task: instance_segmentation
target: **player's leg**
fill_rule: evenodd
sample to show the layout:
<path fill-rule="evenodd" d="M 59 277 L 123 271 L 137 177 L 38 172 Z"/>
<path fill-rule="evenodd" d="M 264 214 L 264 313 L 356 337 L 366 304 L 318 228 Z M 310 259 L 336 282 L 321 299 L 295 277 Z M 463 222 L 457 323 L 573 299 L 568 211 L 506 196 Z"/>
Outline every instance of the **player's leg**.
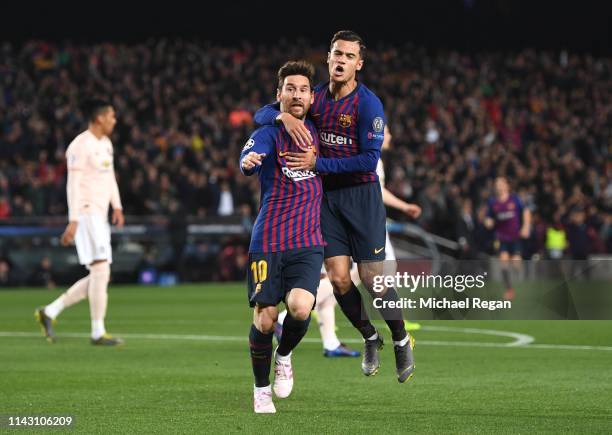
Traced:
<path fill-rule="evenodd" d="M 398 307 L 399 298 L 396 289 L 392 287 L 384 288 L 382 292 L 374 292 L 374 282 L 377 277 L 381 277 L 394 269 L 385 270 L 385 251 L 387 243 L 386 230 L 386 214 L 382 200 L 382 195 L 379 183 L 368 183 L 353 189 L 347 197 L 348 201 L 342 209 L 342 214 L 349 227 L 349 237 L 353 259 L 358 263 L 358 268 L 361 281 L 372 297 L 382 299 L 382 308 L 378 310 L 391 331 L 395 352 L 398 380 L 403 382 L 412 376 L 414 369 L 414 361 L 412 353 L 413 340 L 404 327 L 403 312 Z"/>
<path fill-rule="evenodd" d="M 364 309 L 361 295 L 350 277 L 350 258 L 347 256 L 338 256 L 325 259 L 325 266 L 337 301 L 342 311 L 351 323 L 361 334 L 364 339 L 369 340 L 373 340 L 377 338 L 377 332 Z"/>
<path fill-rule="evenodd" d="M 397 377 L 399 382 L 404 382 L 412 377 L 415 367 L 414 358 L 412 350 L 414 347 L 414 338 L 405 330 L 403 315 L 398 303 L 399 299 L 396 289 L 392 287 L 386 287 L 382 291 L 377 293 L 373 291 L 374 276 L 381 276 L 384 272 L 384 266 L 383 262 L 362 262 L 358 264 L 360 275 L 365 286 L 371 293 L 374 298 L 380 298 L 382 307 L 378 309 L 388 327 L 391 331 L 394 347 Z"/>
<path fill-rule="evenodd" d="M 105 323 L 105 319 L 108 303 L 108 286 L 110 279 L 112 258 L 112 254 L 110 240 L 110 227 L 105 218 L 96 215 L 92 215 L 87 218 L 87 227 L 91 239 L 94 243 L 93 257 L 92 261 L 89 265 L 90 275 L 89 274 L 88 296 L 90 308 L 91 326 L 91 343 L 95 345 L 102 345 L 111 346 L 124 344 L 122 339 L 111 336 L 106 332 Z"/>
<path fill-rule="evenodd" d="M 91 343 L 95 345 L 118 345 L 123 343 L 122 339 L 111 336 L 106 332 L 105 323 L 105 316 L 107 311 L 108 299 L 108 285 L 110 278 L 110 265 L 108 261 L 104 260 L 96 260 L 90 266 L 90 276 L 88 289 L 91 323 Z"/>
<path fill-rule="evenodd" d="M 53 320 L 66 308 L 77 303 L 87 297 L 90 280 L 90 274 L 75 283 L 64 293 L 50 304 L 43 308 L 39 308 L 35 311 L 35 315 L 42 327 L 46 337 L 51 342 L 55 340 L 55 336 L 52 326 Z M 80 264 L 87 266 L 93 261 L 96 249 L 96 234 L 93 227 L 91 216 L 85 215 L 80 216 L 75 237 L 75 245 Z M 108 236 L 110 239 L 110 231 Z"/>
<path fill-rule="evenodd" d="M 276 411 L 272 402 L 272 388 L 269 378 L 273 349 L 273 329 L 278 317 L 277 305 L 283 300 L 282 277 L 280 271 L 280 266 L 282 258 L 282 253 L 250 253 L 247 284 L 247 294 L 250 306 L 254 308 L 253 324 L 250 329 L 249 340 L 252 365 L 255 378 L 254 391 L 254 408 L 256 413 L 271 413 Z"/>
<path fill-rule="evenodd" d="M 328 277 L 326 276 L 321 279 L 317 293 L 315 308 L 324 350 L 324 356 L 329 357 L 356 357 L 361 356 L 359 352 L 348 347 L 340 342 L 336 334 L 335 311 L 335 307 L 337 303 L 333 293 L 333 288 Z"/>
<path fill-rule="evenodd" d="M 275 324 L 274 331 L 274 335 L 278 343 L 279 342 L 280 342 L 282 336 L 283 324 L 287 314 L 287 310 L 286 309 L 279 313 L 277 321 Z"/>
<path fill-rule="evenodd" d="M 249 335 L 249 344 L 252 368 L 255 380 L 254 387 L 254 411 L 257 413 L 275 413 L 276 410 L 272 401 L 272 390 L 270 380 L 270 376 L 272 353 L 272 344 L 274 324 L 276 322 L 278 313 L 275 306 L 264 306 L 256 305 L 254 309 L 253 320 Z"/>
<path fill-rule="evenodd" d="M 86 276 L 75 283 L 65 292 L 52 302 L 44 307 L 37 309 L 35 313 L 37 319 L 40 323 L 43 329 L 43 331 L 48 340 L 52 342 L 55 341 L 55 336 L 52 325 L 53 321 L 63 310 L 79 302 L 87 297 L 89 281 L 89 276 Z"/>
<path fill-rule="evenodd" d="M 397 261 L 394 248 L 391 242 L 390 237 L 388 231 L 386 231 L 385 258 L 385 263 L 384 272 L 386 276 L 394 276 L 397 271 Z M 404 320 L 404 327 L 406 331 L 412 331 L 417 330 L 421 328 L 420 324 L 416 322 L 411 322 L 405 319 Z"/>
<path fill-rule="evenodd" d="M 514 252 L 511 254 L 509 262 L 510 264 L 510 271 L 514 273 L 514 278 L 519 281 L 521 280 L 521 269 L 523 264 L 522 259 L 520 252 L 520 243 L 518 240 L 514 245 Z M 508 290 L 504 296 L 505 300 L 513 300 L 515 296 L 515 290 L 512 284 L 509 292 Z"/>
<path fill-rule="evenodd" d="M 338 191 L 325 193 L 321 205 L 321 228 L 326 245 L 324 251 L 325 260 L 324 262 L 328 277 L 332 285 L 334 294 L 342 311 L 354 327 L 359 330 L 365 340 L 376 335 L 376 331 L 363 309 L 361 296 L 355 284 L 351 281 L 350 270 L 350 263 L 351 247 L 345 223 L 339 215 L 338 204 L 343 201 L 343 194 Z"/>
<path fill-rule="evenodd" d="M 305 335 L 311 318 L 310 314 L 315 302 L 315 296 L 309 291 L 299 288 L 294 288 L 288 293 L 286 301 L 287 309 L 287 313 L 283 326 L 283 331 L 280 342 L 276 350 L 274 366 L 275 378 L 273 388 L 277 397 L 281 398 L 285 398 L 289 396 L 293 387 L 293 370 L 291 360 L 291 355 L 293 350 L 300 342 Z"/>
<path fill-rule="evenodd" d="M 509 250 L 508 244 L 504 243 L 501 243 L 499 257 L 502 279 L 504 286 L 505 290 L 504 295 L 504 299 L 508 300 L 512 300 L 514 297 L 514 290 L 512 286 L 511 277 L 511 256 Z"/>
<path fill-rule="evenodd" d="M 292 250 L 284 253 L 282 273 L 282 282 L 286 292 L 285 301 L 287 312 L 283 325 L 283 332 L 280 343 L 275 352 L 275 379 L 273 388 L 276 395 L 282 398 L 289 396 L 293 386 L 293 371 L 291 363 L 291 352 L 299 343 L 306 334 L 315 302 L 323 258 L 323 247 L 312 247 Z"/>

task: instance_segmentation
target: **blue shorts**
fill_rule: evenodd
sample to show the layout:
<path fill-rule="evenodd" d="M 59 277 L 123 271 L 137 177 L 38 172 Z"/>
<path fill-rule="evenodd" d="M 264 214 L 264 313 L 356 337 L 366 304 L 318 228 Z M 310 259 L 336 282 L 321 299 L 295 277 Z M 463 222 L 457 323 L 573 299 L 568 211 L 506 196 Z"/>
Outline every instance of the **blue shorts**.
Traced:
<path fill-rule="evenodd" d="M 252 308 L 257 304 L 263 306 L 275 306 L 284 301 L 287 293 L 295 288 L 300 288 L 308 291 L 316 297 L 317 290 L 320 280 L 320 274 L 323 261 L 323 246 L 300 248 L 285 251 L 269 253 L 249 253 L 248 280 L 247 286 L 249 303 Z"/>
<path fill-rule="evenodd" d="M 507 252 L 511 256 L 516 254 L 520 255 L 522 251 L 521 247 L 521 243 L 520 239 L 516 239 L 511 241 L 498 241 L 498 253 Z"/>
<path fill-rule="evenodd" d="M 321 203 L 321 226 L 323 237 L 326 243 L 324 256 L 327 258 L 342 255 L 351 256 L 355 262 L 381 261 L 385 260 L 386 230 L 386 213 L 382 199 L 381 188 L 379 182 L 372 182 L 325 192 Z"/>

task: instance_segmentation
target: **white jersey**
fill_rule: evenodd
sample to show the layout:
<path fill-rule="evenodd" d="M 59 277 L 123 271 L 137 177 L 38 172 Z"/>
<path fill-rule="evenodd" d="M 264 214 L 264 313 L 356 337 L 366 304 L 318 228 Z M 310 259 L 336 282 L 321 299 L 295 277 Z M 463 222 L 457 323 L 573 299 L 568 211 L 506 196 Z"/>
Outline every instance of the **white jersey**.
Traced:
<path fill-rule="evenodd" d="M 99 139 L 90 131 L 86 130 L 75 138 L 69 146 L 66 152 L 68 175 L 68 201 L 70 221 L 77 220 L 80 215 L 88 215 L 95 214 L 106 218 L 108 212 L 109 202 L 116 209 L 122 209 L 117 183 L 115 178 L 113 160 L 113 147 L 109 138 L 105 136 Z M 73 174 L 78 177 L 76 182 L 72 179 Z"/>
<path fill-rule="evenodd" d="M 113 148 L 110 139 L 105 136 L 99 139 L 90 131 L 86 130 L 75 138 L 66 151 L 68 174 L 67 192 L 69 213 L 69 220 L 78 222 L 75 238 L 75 243 L 80 263 L 87 266 L 97 260 L 107 260 L 110 264 L 112 260 L 110 227 L 107 216 L 110 203 L 114 209 L 122 209 L 119 192 L 114 172 L 113 159 Z"/>

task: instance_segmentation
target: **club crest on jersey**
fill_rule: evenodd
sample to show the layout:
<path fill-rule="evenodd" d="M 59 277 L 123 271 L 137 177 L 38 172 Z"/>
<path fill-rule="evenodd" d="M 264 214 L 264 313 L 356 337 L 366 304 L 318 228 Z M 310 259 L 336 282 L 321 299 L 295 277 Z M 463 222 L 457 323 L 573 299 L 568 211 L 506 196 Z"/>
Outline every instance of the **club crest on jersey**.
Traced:
<path fill-rule="evenodd" d="M 372 126 L 374 131 L 378 133 L 382 132 L 384 128 L 384 122 L 382 118 L 380 117 L 376 117 L 373 121 L 373 122 Z"/>
<path fill-rule="evenodd" d="M 339 114 L 338 121 L 339 125 L 344 128 L 347 128 L 351 126 L 352 122 L 352 116 L 348 114 Z"/>

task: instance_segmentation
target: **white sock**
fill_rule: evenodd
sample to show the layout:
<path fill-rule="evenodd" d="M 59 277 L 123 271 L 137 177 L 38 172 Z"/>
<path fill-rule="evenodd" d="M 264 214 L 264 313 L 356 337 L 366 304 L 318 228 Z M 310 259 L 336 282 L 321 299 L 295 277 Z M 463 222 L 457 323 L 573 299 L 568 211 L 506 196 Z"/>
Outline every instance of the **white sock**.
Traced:
<path fill-rule="evenodd" d="M 263 387 L 258 387 L 254 385 L 254 391 L 255 393 L 266 392 L 271 392 L 271 385 L 270 385 Z"/>
<path fill-rule="evenodd" d="M 60 297 L 48 305 L 44 308 L 44 312 L 49 318 L 54 319 L 61 313 L 64 308 L 64 304 L 61 298 L 62 297 Z"/>
<path fill-rule="evenodd" d="M 291 361 L 291 356 L 292 352 L 285 356 L 278 354 L 278 352 L 275 352 L 275 359 L 280 362 L 284 362 L 287 363 Z"/>
<path fill-rule="evenodd" d="M 319 323 L 319 327 L 324 349 L 329 350 L 333 350 L 339 347 L 341 343 L 340 342 L 335 332 L 335 324 L 333 315 L 334 313 L 334 307 L 332 306 L 330 307 L 325 307 L 321 310 L 317 310 L 319 315 L 320 322 Z M 330 310 L 332 314 L 332 321 L 330 322 L 327 317 L 329 316 Z"/>
<path fill-rule="evenodd" d="M 91 335 L 94 340 L 99 338 L 103 336 L 106 332 L 104 322 L 104 320 L 92 320 L 91 324 L 92 326 L 92 333 Z"/>
<path fill-rule="evenodd" d="M 104 325 L 105 314 L 106 314 L 108 298 L 107 287 L 110 275 L 110 267 L 108 262 L 104 261 L 90 265 L 90 277 L 88 289 L 88 293 L 90 308 L 90 315 L 92 322 L 92 338 L 96 339 L 102 336 L 106 331 Z"/>
<path fill-rule="evenodd" d="M 399 341 L 393 341 L 394 345 L 402 347 L 406 345 L 409 342 L 410 336 L 408 333 L 405 338 L 403 340 Z"/>
<path fill-rule="evenodd" d="M 318 319 L 318 323 L 324 350 L 334 350 L 340 346 L 340 342 L 335 331 L 336 327 L 335 320 L 335 310 L 336 300 L 333 294 L 333 288 L 328 277 L 321 279 L 317 293 L 315 312 L 317 313 Z"/>
<path fill-rule="evenodd" d="M 277 321 L 278 324 L 282 325 L 287 314 L 287 310 L 285 310 L 280 313 L 279 313 Z"/>
<path fill-rule="evenodd" d="M 369 340 L 374 340 L 378 339 L 378 336 L 379 338 L 377 331 L 375 334 L 368 338 L 366 339 Z"/>

